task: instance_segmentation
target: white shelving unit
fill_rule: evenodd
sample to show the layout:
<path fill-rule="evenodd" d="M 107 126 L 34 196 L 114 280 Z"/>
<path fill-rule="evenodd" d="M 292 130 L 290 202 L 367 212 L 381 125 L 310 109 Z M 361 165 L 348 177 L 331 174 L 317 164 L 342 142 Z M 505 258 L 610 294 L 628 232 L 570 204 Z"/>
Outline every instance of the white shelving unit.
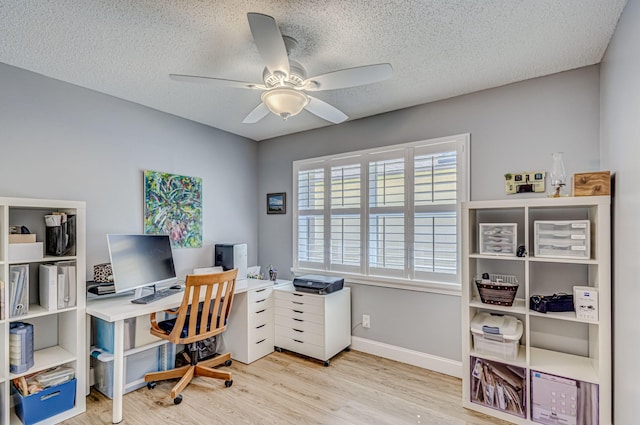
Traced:
<path fill-rule="evenodd" d="M 462 292 L 463 405 L 468 408 L 518 424 L 533 424 L 532 372 L 562 377 L 591 384 L 597 396 L 596 416 L 590 423 L 602 425 L 612 424 L 611 318 L 610 196 L 591 197 L 540 198 L 497 201 L 476 201 L 463 203 Z M 472 401 L 473 370 L 477 362 L 471 359 L 477 359 L 522 372 L 523 378 L 524 403 L 522 417 Z M 517 359 L 512 361 L 475 353 L 470 324 L 476 313 L 482 311 L 515 316 L 525 324 Z M 590 254 L 581 259 L 577 258 L 534 257 L 534 222 L 539 220 L 588 220 L 590 225 Z M 550 295 L 556 293 L 573 293 L 573 286 L 588 286 L 597 289 L 599 320 L 595 322 L 578 319 L 575 312 L 541 313 L 529 309 L 529 300 L 531 295 Z M 479 223 L 517 223 L 517 244 L 525 246 L 527 253 L 525 257 L 479 254 Z M 515 275 L 518 279 L 519 287 L 512 307 L 482 303 L 474 278 L 485 273 Z"/>
<path fill-rule="evenodd" d="M 38 423 L 40 424 L 55 424 L 85 411 L 86 328 L 84 287 L 86 267 L 85 262 L 85 202 L 61 201 L 17 198 L 0 198 L 0 281 L 4 282 L 2 289 L 3 310 L 0 316 L 0 333 L 2 340 L 0 351 L 0 425 L 17 424 L 22 423 L 16 415 L 12 395 L 12 379 L 62 365 L 75 369 L 76 386 L 75 403 L 72 408 Z M 31 233 L 35 233 L 39 242 L 45 242 L 45 229 L 44 216 L 54 211 L 63 212 L 75 216 L 75 244 L 68 256 L 46 256 L 37 259 L 9 260 L 9 225 L 26 225 Z M 39 264 L 56 263 L 61 261 L 69 261 L 75 263 L 76 276 L 76 306 L 49 311 L 39 305 Z M 22 373 L 10 374 L 9 345 L 10 324 L 18 321 L 32 324 L 34 329 L 34 366 Z M 29 305 L 28 314 L 12 317 L 9 310 L 10 300 L 9 283 L 10 279 L 9 268 L 15 264 L 27 264 L 29 271 Z"/>

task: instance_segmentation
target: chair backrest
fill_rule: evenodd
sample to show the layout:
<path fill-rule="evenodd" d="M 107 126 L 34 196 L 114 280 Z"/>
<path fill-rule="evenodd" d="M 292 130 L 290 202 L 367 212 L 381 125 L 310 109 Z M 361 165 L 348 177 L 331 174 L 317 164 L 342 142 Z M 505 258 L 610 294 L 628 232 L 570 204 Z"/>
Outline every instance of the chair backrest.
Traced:
<path fill-rule="evenodd" d="M 226 329 L 227 319 L 230 314 L 238 269 L 233 269 L 225 272 L 206 274 L 191 274 L 186 276 L 186 285 L 182 302 L 177 312 L 176 322 L 168 338 L 171 342 L 178 344 L 185 344 L 202 340 L 221 333 Z M 187 331 L 185 337 L 183 330 Z"/>

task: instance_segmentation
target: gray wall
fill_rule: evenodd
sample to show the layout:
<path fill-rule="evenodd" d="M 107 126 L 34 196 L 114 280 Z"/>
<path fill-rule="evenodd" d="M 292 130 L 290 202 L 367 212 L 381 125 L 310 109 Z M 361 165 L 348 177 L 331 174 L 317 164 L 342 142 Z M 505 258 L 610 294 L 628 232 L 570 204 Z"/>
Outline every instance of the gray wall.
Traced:
<path fill-rule="evenodd" d="M 599 169 L 599 67 L 593 66 L 527 81 L 325 128 L 259 142 L 258 196 L 260 201 L 258 254 L 261 264 L 273 263 L 284 277 L 289 276 L 292 263 L 292 164 L 294 160 L 464 133 L 471 133 L 471 200 L 482 200 L 508 198 L 504 193 L 504 173 L 511 172 L 548 170 L 551 164 L 551 152 L 564 151 L 567 174 Z M 362 313 L 371 315 L 371 329 L 355 328 L 353 335 L 455 360 L 461 359 L 460 316 L 460 297 L 358 285 L 353 285 L 353 324 L 359 323 Z M 265 193 L 282 191 L 288 194 L 286 215 L 265 215 L 264 200 Z M 511 195 L 511 197 L 527 197 L 533 195 Z"/>
<path fill-rule="evenodd" d="M 637 44 L 640 39 L 640 1 L 630 0 L 627 4 L 607 51 L 601 67 L 601 134 L 603 169 L 609 169 L 615 172 L 615 189 L 613 219 L 613 255 L 614 369 L 614 423 L 623 425 L 638 423 L 638 402 L 640 398 L 640 386 L 637 381 L 640 376 L 640 327 L 637 320 L 638 312 L 640 265 L 638 258 L 638 242 L 640 238 L 640 222 L 637 215 L 640 210 L 640 162 L 640 51 Z"/>
<path fill-rule="evenodd" d="M 105 233 L 143 233 L 143 170 L 147 169 L 200 177 L 203 181 L 203 238 L 205 243 L 203 249 L 175 249 L 174 254 L 179 275 L 183 275 L 197 265 L 211 265 L 213 261 L 212 242 L 247 242 L 249 246 L 249 262 L 254 263 L 257 258 L 256 181 L 257 143 L 244 138 L 131 103 L 0 63 L 0 196 L 80 200 L 87 201 L 87 278 L 92 278 L 92 265 L 109 261 Z"/>

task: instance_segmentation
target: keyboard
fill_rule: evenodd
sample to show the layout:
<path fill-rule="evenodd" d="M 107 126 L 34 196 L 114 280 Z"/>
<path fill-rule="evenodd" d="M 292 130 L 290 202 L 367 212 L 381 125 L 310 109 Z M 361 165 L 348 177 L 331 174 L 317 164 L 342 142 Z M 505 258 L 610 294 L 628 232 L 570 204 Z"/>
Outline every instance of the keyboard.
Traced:
<path fill-rule="evenodd" d="M 147 304 L 167 297 L 183 291 L 183 288 L 164 288 L 166 289 L 159 290 L 155 292 L 145 296 L 131 300 L 132 303 L 137 304 Z"/>

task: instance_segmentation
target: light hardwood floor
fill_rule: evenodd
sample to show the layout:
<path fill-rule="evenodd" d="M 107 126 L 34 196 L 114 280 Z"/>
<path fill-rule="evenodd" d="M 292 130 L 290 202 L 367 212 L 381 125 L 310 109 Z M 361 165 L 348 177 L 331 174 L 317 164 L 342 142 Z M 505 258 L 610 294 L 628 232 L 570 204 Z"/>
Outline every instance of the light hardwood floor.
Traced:
<path fill-rule="evenodd" d="M 226 389 L 222 381 L 197 377 L 183 393 L 183 402 L 175 406 L 169 396 L 173 381 L 161 382 L 152 391 L 144 387 L 126 395 L 124 399 L 124 424 L 326 424 L 330 425 L 381 424 L 422 424 L 455 425 L 470 424 L 483 425 L 508 423 L 462 408 L 461 403 L 461 380 L 445 375 L 352 350 L 341 353 L 332 359 L 330 367 L 324 367 L 322 363 L 287 352 L 274 353 L 249 365 L 234 362 L 228 369 L 233 372 L 233 385 Z M 111 424 L 111 401 L 93 389 L 87 400 L 87 412 L 64 422 L 67 425 Z"/>

